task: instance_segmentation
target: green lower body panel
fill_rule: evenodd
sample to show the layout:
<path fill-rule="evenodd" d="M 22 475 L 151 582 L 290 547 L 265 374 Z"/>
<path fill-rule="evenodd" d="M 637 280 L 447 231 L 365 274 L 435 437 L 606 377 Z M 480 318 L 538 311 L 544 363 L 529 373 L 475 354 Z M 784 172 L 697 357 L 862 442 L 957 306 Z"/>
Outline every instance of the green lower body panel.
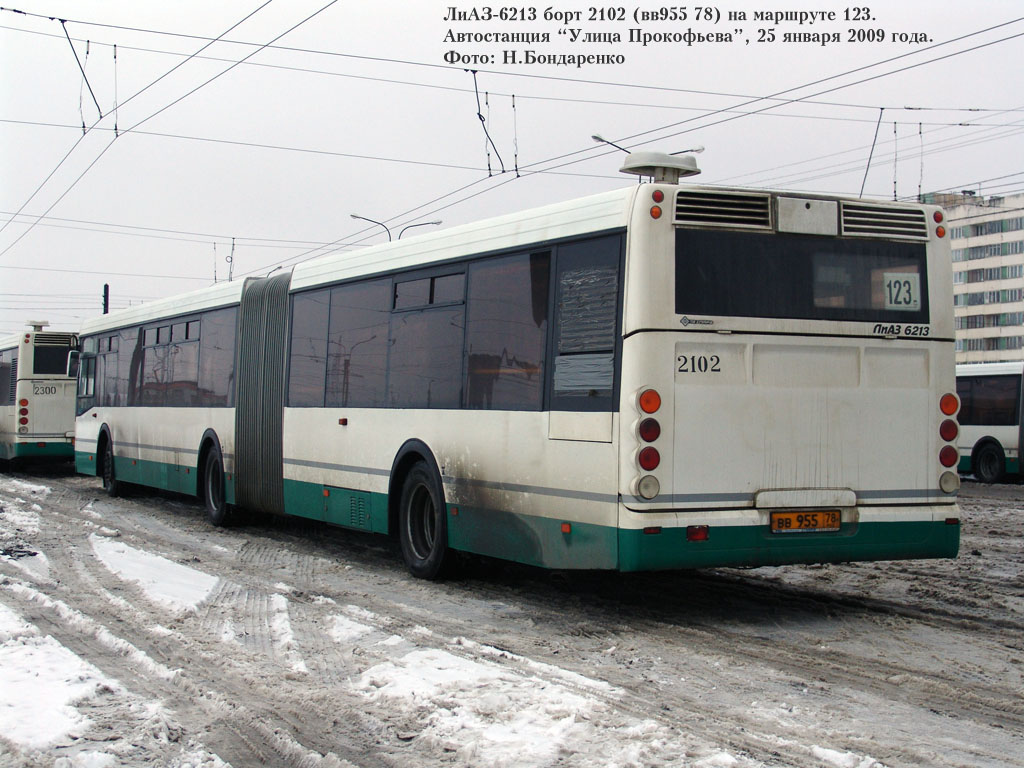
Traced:
<path fill-rule="evenodd" d="M 59 441 L 40 441 L 38 442 L 17 442 L 0 444 L 0 459 L 10 460 L 17 459 L 31 460 L 33 459 L 44 460 L 50 459 L 63 460 L 74 458 L 74 447 L 71 442 Z"/>
<path fill-rule="evenodd" d="M 1005 460 L 1005 473 L 1013 475 L 1020 473 L 1020 459 L 1007 457 Z M 961 474 L 973 474 L 971 456 L 961 456 L 957 469 Z"/>
<path fill-rule="evenodd" d="M 849 525 L 834 533 L 771 534 L 765 526 L 713 526 L 708 529 L 706 541 L 689 541 L 686 528 L 662 529 L 655 533 L 623 529 L 619 531 L 619 570 L 628 571 L 733 566 L 761 566 L 789 564 L 956 557 L 959 547 L 960 525 L 940 522 L 887 522 Z"/>
<path fill-rule="evenodd" d="M 502 511 L 449 505 L 448 526 L 449 545 L 455 549 L 542 567 L 561 569 L 615 569 L 617 565 L 617 528 L 607 526 L 576 522 L 570 523 L 557 519 L 511 513 Z"/>
<path fill-rule="evenodd" d="M 198 473 L 197 467 L 122 457 L 115 457 L 115 475 L 118 480 L 125 482 L 194 496 L 198 495 L 197 487 Z M 96 455 L 76 450 L 74 455 L 76 471 L 81 474 L 98 476 L 98 463 Z M 225 496 L 228 503 L 234 503 L 235 495 L 232 475 L 225 475 Z"/>
<path fill-rule="evenodd" d="M 387 495 L 299 481 L 284 478 L 285 513 L 322 521 L 345 527 L 380 533 L 388 533 L 388 504 Z"/>
<path fill-rule="evenodd" d="M 548 568 L 641 571 L 737 566 L 751 567 L 789 564 L 956 557 L 959 547 L 960 525 L 943 522 L 892 522 L 848 524 L 835 533 L 771 534 L 766 526 L 711 526 L 704 541 L 690 541 L 685 527 L 636 530 L 456 505 L 447 505 L 448 545 L 456 550 Z M 389 533 L 388 495 L 284 479 L 285 513 L 350 528 L 379 533 Z M 117 478 L 127 482 L 196 495 L 196 468 L 117 457 L 114 464 Z M 76 471 L 84 474 L 97 475 L 96 457 L 85 452 L 75 452 Z M 231 475 L 225 477 L 225 490 L 229 503 L 234 503 L 234 484 Z"/>

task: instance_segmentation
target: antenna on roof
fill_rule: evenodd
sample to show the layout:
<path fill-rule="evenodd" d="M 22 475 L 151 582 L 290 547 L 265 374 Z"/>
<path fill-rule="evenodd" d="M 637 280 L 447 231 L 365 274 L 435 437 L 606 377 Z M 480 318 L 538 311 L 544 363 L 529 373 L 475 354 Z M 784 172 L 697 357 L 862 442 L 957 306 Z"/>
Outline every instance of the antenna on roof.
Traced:
<path fill-rule="evenodd" d="M 619 172 L 643 176 L 649 176 L 657 183 L 677 184 L 680 178 L 699 174 L 701 172 L 692 154 L 682 155 L 678 153 L 671 154 L 659 152 L 646 151 L 629 153 Z"/>

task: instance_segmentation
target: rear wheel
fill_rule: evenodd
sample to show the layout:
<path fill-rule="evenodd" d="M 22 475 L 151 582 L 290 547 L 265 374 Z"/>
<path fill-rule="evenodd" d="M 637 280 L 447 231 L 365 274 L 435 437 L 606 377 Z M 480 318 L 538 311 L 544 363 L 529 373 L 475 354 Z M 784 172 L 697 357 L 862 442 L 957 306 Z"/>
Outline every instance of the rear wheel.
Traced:
<path fill-rule="evenodd" d="M 1005 459 L 1002 451 L 999 446 L 989 442 L 980 447 L 976 453 L 973 462 L 974 474 L 980 482 L 991 484 L 999 482 L 1002 478 L 1005 468 Z"/>
<path fill-rule="evenodd" d="M 433 580 L 444 576 L 451 561 L 451 552 L 448 547 L 446 509 L 440 480 L 425 462 L 420 461 L 411 468 L 403 484 L 399 512 L 399 536 L 403 556 L 412 574 L 420 578 Z"/>
<path fill-rule="evenodd" d="M 232 520 L 232 506 L 227 503 L 224 485 L 223 461 L 219 449 L 213 447 L 207 452 L 204 466 L 203 483 L 203 492 L 208 519 L 214 526 L 225 526 Z"/>
<path fill-rule="evenodd" d="M 123 483 L 116 478 L 114 460 L 114 453 L 111 440 L 107 439 L 104 443 L 103 461 L 102 474 L 101 473 L 103 487 L 109 497 L 114 497 L 120 496 L 123 492 Z"/>

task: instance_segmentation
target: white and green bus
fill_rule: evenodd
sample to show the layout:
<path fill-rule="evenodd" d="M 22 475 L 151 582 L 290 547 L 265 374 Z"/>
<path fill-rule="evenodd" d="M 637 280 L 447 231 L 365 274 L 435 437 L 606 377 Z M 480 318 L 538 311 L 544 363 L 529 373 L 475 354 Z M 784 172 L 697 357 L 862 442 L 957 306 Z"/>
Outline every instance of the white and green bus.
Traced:
<path fill-rule="evenodd" d="M 288 273 L 224 284 L 85 322 L 75 456 L 80 472 L 99 475 L 111 494 L 125 481 L 179 491 L 204 498 L 210 520 L 219 525 L 246 509 L 300 516 L 398 537 L 409 569 L 419 577 L 436 578 L 457 550 L 553 568 L 639 570 L 956 556 L 959 538 L 952 290 L 948 240 L 937 208 L 774 192 L 678 185 L 678 176 L 697 172 L 692 158 L 646 153 L 631 156 L 623 170 L 653 177 L 653 182 L 303 263 Z"/>
<path fill-rule="evenodd" d="M 1022 443 L 1022 381 L 1024 362 L 1013 362 L 972 363 L 956 365 L 957 393 L 961 400 L 961 409 L 958 418 L 961 425 L 959 470 L 966 474 L 973 474 L 977 480 L 986 483 L 999 482 L 1006 475 L 1020 475 L 1020 447 Z"/>
<path fill-rule="evenodd" d="M 0 462 L 42 459 L 72 459 L 74 448 L 76 381 L 68 372 L 69 354 L 78 347 L 78 339 L 75 333 L 45 331 L 48 322 L 30 322 L 30 330 L 0 339 Z"/>

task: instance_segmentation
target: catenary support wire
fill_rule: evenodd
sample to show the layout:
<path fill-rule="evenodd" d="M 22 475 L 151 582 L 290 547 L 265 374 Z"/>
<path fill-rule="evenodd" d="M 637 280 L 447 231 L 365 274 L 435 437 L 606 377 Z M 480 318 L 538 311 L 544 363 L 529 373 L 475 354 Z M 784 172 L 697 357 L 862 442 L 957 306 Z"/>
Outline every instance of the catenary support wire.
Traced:
<path fill-rule="evenodd" d="M 100 118 L 102 118 L 103 114 L 84 69 L 68 33 L 67 30 L 65 20 L 61 19 L 60 22 L 65 33 L 67 40 L 82 74 L 85 83 L 97 109 Z"/>

